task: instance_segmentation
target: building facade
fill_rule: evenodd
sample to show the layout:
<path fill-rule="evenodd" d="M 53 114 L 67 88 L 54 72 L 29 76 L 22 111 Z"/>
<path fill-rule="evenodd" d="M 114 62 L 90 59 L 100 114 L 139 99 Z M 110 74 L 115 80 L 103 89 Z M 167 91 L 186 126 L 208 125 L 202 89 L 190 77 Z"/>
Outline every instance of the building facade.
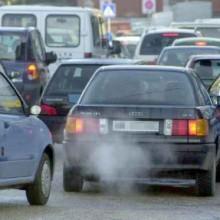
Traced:
<path fill-rule="evenodd" d="M 120 17 L 141 17 L 145 16 L 142 12 L 142 0 L 112 0 L 116 3 L 117 7 L 117 16 Z M 175 5 L 176 3 L 185 2 L 187 1 L 185 0 L 156 0 L 156 12 L 160 12 L 163 11 L 165 2 L 168 2 L 170 6 L 171 5 Z M 94 7 L 99 8 L 100 0 L 68 0 L 71 2 L 75 5 L 83 6 L 86 4 L 90 4 Z M 213 17 L 220 17 L 220 0 L 201 0 L 203 1 L 212 2 L 212 6 L 213 10 L 212 13 Z M 186 0 L 189 1 L 196 1 L 194 0 Z"/>
<path fill-rule="evenodd" d="M 173 21 L 181 21 L 183 17 L 184 19 L 183 21 L 192 21 L 196 18 L 220 17 L 220 0 L 156 0 L 156 12 L 172 11 L 173 17 Z M 128 31 L 152 24 L 150 18 L 151 20 L 151 15 L 143 14 L 142 9 L 142 0 L 112 0 L 116 5 L 117 15 L 116 19 L 112 19 L 112 28 L 113 32 L 117 32 L 119 30 L 124 31 Z M 110 0 L 68 0 L 75 5 L 82 6 L 87 6 L 91 7 L 100 8 L 100 3 L 101 1 L 105 2 Z M 207 12 L 207 7 L 203 7 L 204 11 L 195 11 L 197 13 L 191 13 L 195 10 L 196 6 L 195 6 L 198 1 L 204 4 L 209 6 L 209 10 Z M 190 13 L 187 19 L 187 16 L 182 16 L 187 14 L 188 11 Z M 192 4 L 193 7 L 190 6 L 190 2 L 194 2 Z M 160 20 L 164 20 L 163 15 Z M 183 8 L 182 6 L 187 6 Z"/>

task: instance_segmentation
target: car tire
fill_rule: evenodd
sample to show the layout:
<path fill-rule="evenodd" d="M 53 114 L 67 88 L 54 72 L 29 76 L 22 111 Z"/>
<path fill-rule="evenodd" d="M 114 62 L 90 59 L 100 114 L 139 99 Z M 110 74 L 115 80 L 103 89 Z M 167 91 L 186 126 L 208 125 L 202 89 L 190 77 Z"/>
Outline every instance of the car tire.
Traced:
<path fill-rule="evenodd" d="M 198 196 L 214 196 L 215 192 L 216 184 L 216 161 L 214 158 L 212 164 L 208 171 L 202 171 L 198 172 L 196 182 L 197 192 Z"/>
<path fill-rule="evenodd" d="M 65 165 L 64 164 L 63 171 L 63 188 L 65 192 L 81 192 L 83 188 L 83 178 L 80 174 L 80 173 L 79 169 L 75 168 L 70 168 Z"/>
<path fill-rule="evenodd" d="M 51 162 L 47 154 L 43 154 L 43 156 L 41 160 L 40 165 L 37 172 L 36 178 L 33 184 L 29 185 L 26 190 L 26 194 L 28 201 L 30 205 L 45 205 L 49 199 L 51 187 L 52 175 Z"/>

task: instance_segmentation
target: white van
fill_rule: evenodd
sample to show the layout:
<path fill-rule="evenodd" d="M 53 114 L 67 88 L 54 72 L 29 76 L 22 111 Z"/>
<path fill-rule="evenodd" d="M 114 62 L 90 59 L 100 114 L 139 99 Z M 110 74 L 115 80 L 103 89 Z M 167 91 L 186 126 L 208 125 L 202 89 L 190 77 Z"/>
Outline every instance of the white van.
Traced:
<path fill-rule="evenodd" d="M 77 58 L 103 57 L 107 54 L 106 43 L 106 35 L 105 22 L 101 11 L 94 9 L 75 7 L 42 6 L 28 5 L 23 5 L 19 6 L 4 6 L 0 7 L 0 26 L 20 27 L 33 26 L 38 28 L 42 36 L 47 51 L 53 51 L 57 54 L 58 62 L 62 59 Z"/>

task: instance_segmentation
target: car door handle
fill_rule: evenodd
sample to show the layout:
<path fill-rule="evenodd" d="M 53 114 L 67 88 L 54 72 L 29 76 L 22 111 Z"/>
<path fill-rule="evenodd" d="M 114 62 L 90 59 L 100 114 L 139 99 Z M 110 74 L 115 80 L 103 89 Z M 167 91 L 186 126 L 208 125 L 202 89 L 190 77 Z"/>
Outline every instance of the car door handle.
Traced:
<path fill-rule="evenodd" d="M 7 129 L 11 126 L 10 125 L 8 122 L 4 122 L 4 128 Z"/>

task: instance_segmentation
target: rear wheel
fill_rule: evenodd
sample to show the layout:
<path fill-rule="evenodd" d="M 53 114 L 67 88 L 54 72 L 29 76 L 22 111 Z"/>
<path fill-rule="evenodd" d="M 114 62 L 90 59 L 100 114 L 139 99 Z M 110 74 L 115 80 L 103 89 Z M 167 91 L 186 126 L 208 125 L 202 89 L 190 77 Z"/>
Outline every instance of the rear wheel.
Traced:
<path fill-rule="evenodd" d="M 215 192 L 216 182 L 216 161 L 214 158 L 212 164 L 208 171 L 202 171 L 198 172 L 196 182 L 197 192 L 199 196 L 214 196 Z"/>
<path fill-rule="evenodd" d="M 27 187 L 26 191 L 26 195 L 29 203 L 31 204 L 29 205 L 45 205 L 47 202 L 49 198 L 51 186 L 52 173 L 51 172 L 51 163 L 49 158 L 47 154 L 43 154 L 39 168 L 37 174 L 36 178 L 33 184 Z"/>
<path fill-rule="evenodd" d="M 70 168 L 65 165 L 64 164 L 63 171 L 63 185 L 64 191 L 69 192 L 81 192 L 83 188 L 83 178 L 80 174 L 80 173 L 79 169 L 74 168 Z"/>

